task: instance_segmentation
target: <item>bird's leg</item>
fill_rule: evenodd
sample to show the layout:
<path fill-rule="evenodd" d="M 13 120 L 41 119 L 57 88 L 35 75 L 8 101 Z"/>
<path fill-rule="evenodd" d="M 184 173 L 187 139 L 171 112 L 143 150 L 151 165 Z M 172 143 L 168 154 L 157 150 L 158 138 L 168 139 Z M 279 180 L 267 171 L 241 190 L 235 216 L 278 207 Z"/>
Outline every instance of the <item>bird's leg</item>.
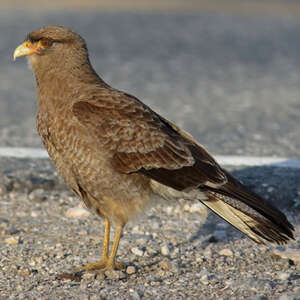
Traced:
<path fill-rule="evenodd" d="M 110 234 L 110 222 L 108 218 L 106 216 L 105 219 L 105 228 L 104 239 L 102 253 L 101 260 L 103 260 L 103 261 L 108 259 L 109 246 Z"/>
<path fill-rule="evenodd" d="M 117 224 L 116 229 L 115 238 L 113 244 L 112 249 L 107 262 L 106 269 L 115 269 L 115 268 L 120 270 L 124 268 L 125 268 L 126 265 L 123 263 L 116 261 L 115 259 L 117 252 L 119 244 L 123 229 L 124 225 Z"/>
<path fill-rule="evenodd" d="M 85 271 L 89 270 L 106 269 L 106 268 L 108 261 L 109 244 L 110 234 L 110 222 L 108 218 L 106 216 L 105 219 L 105 228 L 103 245 L 102 254 L 100 261 L 91 264 L 87 264 L 81 267 L 75 268 L 73 269 L 76 271 Z"/>

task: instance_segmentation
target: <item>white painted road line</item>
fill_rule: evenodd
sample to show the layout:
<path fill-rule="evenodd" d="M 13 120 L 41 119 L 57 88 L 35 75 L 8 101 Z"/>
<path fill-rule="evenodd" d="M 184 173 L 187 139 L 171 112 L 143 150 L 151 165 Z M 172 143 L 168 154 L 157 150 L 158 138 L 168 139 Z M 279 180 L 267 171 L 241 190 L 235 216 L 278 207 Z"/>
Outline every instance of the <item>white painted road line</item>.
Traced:
<path fill-rule="evenodd" d="M 294 158 L 272 157 L 264 157 L 242 156 L 230 156 L 216 155 L 215 158 L 221 165 L 226 166 L 269 166 L 284 167 L 289 168 L 300 169 L 300 158 Z M 48 154 L 44 149 L 40 148 L 29 148 L 7 147 L 0 147 L 0 157 L 30 158 L 43 159 L 48 158 Z"/>
<path fill-rule="evenodd" d="M 44 158 L 49 158 L 48 154 L 47 153 L 44 149 L 40 148 L 29 148 L 9 147 L 0 147 L 0 157 L 6 157 L 25 158 L 35 158 L 39 159 Z"/>
<path fill-rule="evenodd" d="M 226 166 L 271 166 L 282 167 L 300 169 L 300 158 L 295 158 L 273 157 L 264 157 L 242 156 L 228 156 L 216 155 L 215 158 L 221 165 Z"/>

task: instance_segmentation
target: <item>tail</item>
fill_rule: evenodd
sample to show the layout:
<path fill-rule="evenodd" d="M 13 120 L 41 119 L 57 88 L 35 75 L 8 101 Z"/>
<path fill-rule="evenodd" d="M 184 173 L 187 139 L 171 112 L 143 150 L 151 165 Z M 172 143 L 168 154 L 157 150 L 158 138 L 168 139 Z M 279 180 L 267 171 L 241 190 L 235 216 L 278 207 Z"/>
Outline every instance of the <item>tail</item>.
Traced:
<path fill-rule="evenodd" d="M 215 188 L 206 186 L 199 188 L 207 195 L 207 200 L 201 200 L 205 205 L 225 220 L 259 244 L 265 244 L 265 240 L 270 242 L 274 242 L 278 244 L 284 244 L 291 239 L 295 239 L 293 234 L 294 228 L 283 213 L 265 200 L 253 192 L 249 190 L 243 185 L 226 172 L 228 182 L 219 188 Z"/>

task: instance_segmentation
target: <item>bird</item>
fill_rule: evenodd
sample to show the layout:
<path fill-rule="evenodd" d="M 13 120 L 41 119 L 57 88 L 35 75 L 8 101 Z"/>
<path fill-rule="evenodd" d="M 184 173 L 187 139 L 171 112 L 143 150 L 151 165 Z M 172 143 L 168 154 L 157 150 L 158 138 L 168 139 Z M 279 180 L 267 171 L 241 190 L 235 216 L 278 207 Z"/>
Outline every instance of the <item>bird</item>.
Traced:
<path fill-rule="evenodd" d="M 144 212 L 155 199 L 176 201 L 180 199 L 199 201 L 258 244 L 275 243 L 280 245 L 294 239 L 294 227 L 280 210 L 244 185 L 218 164 L 209 152 L 189 134 L 154 111 L 135 97 L 112 87 L 99 76 L 91 65 L 85 40 L 77 33 L 71 29 L 57 25 L 43 27 L 29 33 L 24 42 L 15 49 L 13 55 L 14 59 L 26 56 L 35 76 L 36 82 L 38 108 L 36 122 L 37 130 L 49 155 L 60 175 L 66 183 L 83 201 L 87 207 L 95 211 L 105 222 L 105 227 L 101 259 L 96 262 L 84 265 L 76 269 L 84 271 L 122 269 L 126 265 L 116 259 L 120 239 L 125 225 L 137 215 Z M 110 250 L 110 227 L 115 225 L 115 236 Z"/>

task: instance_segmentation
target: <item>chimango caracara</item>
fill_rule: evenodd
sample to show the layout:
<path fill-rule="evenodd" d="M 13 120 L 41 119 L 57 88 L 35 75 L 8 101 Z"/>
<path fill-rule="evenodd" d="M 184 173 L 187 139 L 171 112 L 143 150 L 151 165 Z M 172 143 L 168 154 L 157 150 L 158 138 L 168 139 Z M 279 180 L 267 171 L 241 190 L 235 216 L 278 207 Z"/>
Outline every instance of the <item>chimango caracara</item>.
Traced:
<path fill-rule="evenodd" d="M 200 201 L 217 214 L 256 242 L 262 244 L 266 241 L 282 244 L 293 238 L 293 227 L 288 221 L 285 215 L 254 193 L 250 191 L 219 166 L 209 153 L 194 139 L 175 125 L 153 111 L 133 96 L 112 88 L 99 77 L 90 63 L 86 44 L 83 38 L 73 31 L 64 27 L 48 26 L 32 32 L 28 35 L 25 42 L 14 50 L 14 59 L 26 55 L 36 76 L 38 100 L 37 129 L 50 156 L 63 179 L 74 192 L 83 200 L 87 207 L 95 210 L 97 214 L 105 219 L 105 233 L 102 256 L 99 262 L 83 266 L 82 270 L 122 268 L 123 264 L 115 260 L 122 231 L 127 222 L 134 216 L 144 210 L 153 197 L 171 198 L 175 200 L 181 198 Z M 116 233 L 110 254 L 109 247 L 110 226 L 112 222 L 116 225 Z"/>

